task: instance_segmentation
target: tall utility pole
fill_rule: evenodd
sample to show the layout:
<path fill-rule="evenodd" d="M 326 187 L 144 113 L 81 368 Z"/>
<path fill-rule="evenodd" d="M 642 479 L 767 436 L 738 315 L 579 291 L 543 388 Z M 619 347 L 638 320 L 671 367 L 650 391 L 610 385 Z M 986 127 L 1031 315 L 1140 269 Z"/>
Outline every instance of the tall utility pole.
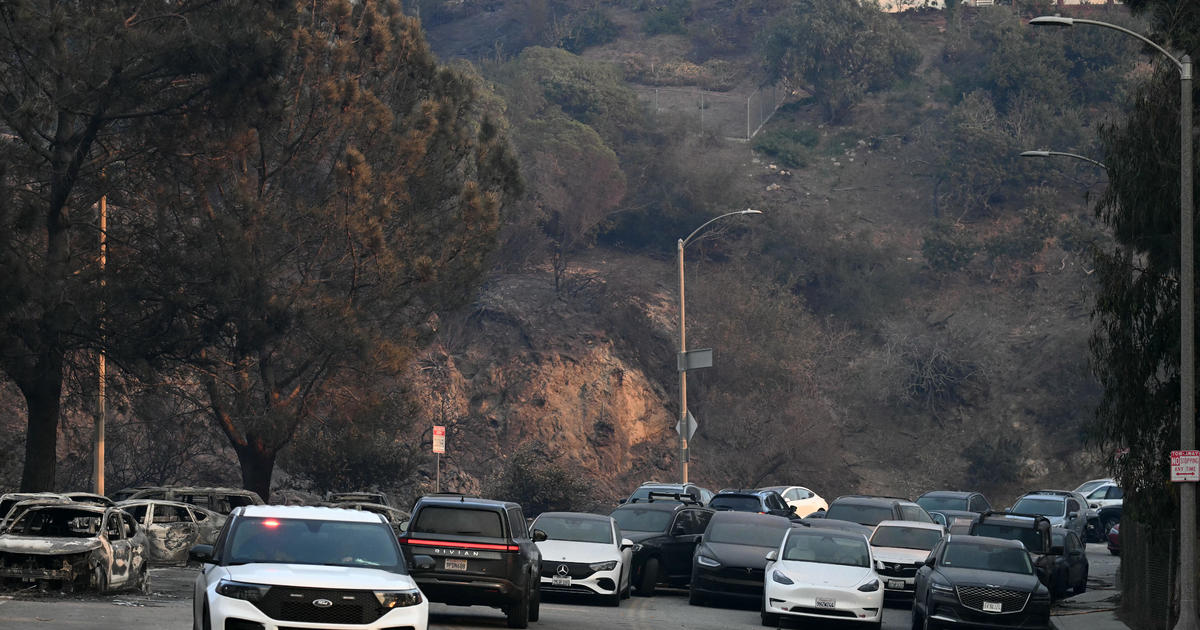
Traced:
<path fill-rule="evenodd" d="M 1173 63 L 1179 71 L 1181 80 L 1180 125 L 1181 150 L 1180 161 L 1180 228 L 1181 232 L 1180 289 L 1180 433 L 1181 451 L 1195 450 L 1195 428 L 1196 420 L 1195 395 L 1194 227 L 1192 111 L 1193 107 L 1193 65 L 1189 55 L 1185 54 L 1177 58 L 1161 46 L 1142 35 L 1119 25 L 1086 19 L 1057 16 L 1040 16 L 1031 20 L 1030 25 L 1073 26 L 1080 24 L 1108 28 L 1134 37 L 1156 50 Z M 1196 482 L 1182 481 L 1180 485 L 1180 557 L 1179 586 L 1180 616 L 1174 630 L 1200 630 L 1200 620 L 1197 615 L 1197 571 Z"/>
<path fill-rule="evenodd" d="M 704 223 L 688 236 L 677 240 L 678 271 L 679 279 L 679 304 L 680 312 L 679 327 L 680 341 L 679 354 L 681 362 L 686 360 L 687 347 L 686 342 L 686 320 L 684 260 L 684 250 L 693 238 L 713 222 L 726 217 L 749 214 L 763 214 L 760 210 L 746 209 L 720 215 Z M 686 365 L 679 365 L 680 383 L 679 447 L 680 483 L 688 483 L 688 444 L 689 422 L 688 418 Z"/>
<path fill-rule="evenodd" d="M 106 355 L 102 347 L 98 354 L 98 389 L 93 476 L 95 493 L 103 495 L 105 491 L 105 464 L 106 380 Z M 102 293 L 105 285 L 104 275 L 106 263 L 107 233 L 107 211 L 106 196 L 102 196 L 99 202 L 99 281 Z M 100 309 L 100 322 L 102 342 L 103 344 L 103 328 L 104 302 L 101 296 Z"/>

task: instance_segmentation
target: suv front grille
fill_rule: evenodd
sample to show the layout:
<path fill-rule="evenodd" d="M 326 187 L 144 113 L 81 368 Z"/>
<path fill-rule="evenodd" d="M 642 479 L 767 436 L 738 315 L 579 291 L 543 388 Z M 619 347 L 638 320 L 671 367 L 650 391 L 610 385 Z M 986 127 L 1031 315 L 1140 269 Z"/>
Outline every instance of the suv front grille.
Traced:
<path fill-rule="evenodd" d="M 963 606 L 976 611 L 993 613 L 996 611 L 984 611 L 984 602 L 1001 604 L 1001 613 L 1013 613 L 1023 611 L 1030 597 L 1030 593 L 1005 589 L 982 587 L 957 587 L 959 600 Z"/>
<path fill-rule="evenodd" d="M 567 575 L 573 579 L 581 579 L 591 576 L 594 572 L 587 563 L 558 562 L 542 560 L 540 570 L 540 575 L 546 577 L 555 577 L 560 576 L 559 567 L 565 567 L 567 571 Z"/>
<path fill-rule="evenodd" d="M 877 569 L 877 573 L 881 576 L 906 578 L 915 576 L 921 564 L 909 564 L 901 563 L 883 562 L 883 568 Z"/>
<path fill-rule="evenodd" d="M 287 587 L 276 586 L 269 589 L 265 597 L 254 604 L 266 615 L 276 620 L 311 623 L 346 624 L 366 624 L 376 621 L 386 610 L 382 609 L 373 593 L 368 591 L 356 591 Z M 314 603 L 322 600 L 328 601 L 330 605 L 322 607 Z"/>

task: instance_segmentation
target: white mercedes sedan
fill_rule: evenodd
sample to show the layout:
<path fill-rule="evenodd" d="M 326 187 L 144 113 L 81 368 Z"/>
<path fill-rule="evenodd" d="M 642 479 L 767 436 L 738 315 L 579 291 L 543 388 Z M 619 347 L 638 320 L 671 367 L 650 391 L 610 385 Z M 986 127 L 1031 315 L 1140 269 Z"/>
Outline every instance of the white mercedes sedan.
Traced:
<path fill-rule="evenodd" d="M 763 626 L 778 627 L 784 617 L 854 621 L 876 630 L 882 626 L 884 595 L 883 584 L 874 569 L 874 558 L 868 540 L 861 534 L 824 528 L 792 527 L 785 535 L 779 549 L 771 551 L 767 556 L 762 619 Z"/>
<path fill-rule="evenodd" d="M 543 593 L 571 593 L 601 596 L 606 604 L 619 607 L 620 600 L 628 597 L 630 592 L 630 572 L 633 544 L 630 540 L 624 539 L 615 520 L 609 516 L 586 513 L 564 512 L 549 512 L 538 515 L 530 529 L 545 532 L 546 540 L 536 543 L 542 556 L 540 587 Z"/>

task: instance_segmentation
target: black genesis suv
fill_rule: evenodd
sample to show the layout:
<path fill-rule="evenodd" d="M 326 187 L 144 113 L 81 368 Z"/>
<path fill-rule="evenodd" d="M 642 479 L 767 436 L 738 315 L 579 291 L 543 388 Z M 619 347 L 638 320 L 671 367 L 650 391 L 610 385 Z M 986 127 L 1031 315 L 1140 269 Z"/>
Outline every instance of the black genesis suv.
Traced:
<path fill-rule="evenodd" d="M 891 497 L 852 495 L 845 495 L 833 500 L 823 518 L 854 522 L 870 527 L 874 527 L 884 520 L 897 520 L 931 523 L 935 522 L 920 505 L 906 499 Z"/>
<path fill-rule="evenodd" d="M 715 494 L 707 506 L 721 512 L 727 510 L 733 511 L 762 513 L 789 518 L 797 516 L 795 507 L 787 504 L 779 493 L 773 490 L 742 490 L 724 489 Z"/>
<path fill-rule="evenodd" d="M 610 514 L 616 521 L 625 537 L 634 543 L 630 579 L 640 596 L 653 596 L 657 584 L 664 583 L 678 587 L 687 587 L 691 577 L 693 554 L 715 511 L 690 500 L 688 495 L 669 494 L 658 500 L 658 493 L 649 493 L 646 502 L 628 503 L 617 508 Z"/>
<path fill-rule="evenodd" d="M 1007 628 L 1046 629 L 1050 627 L 1050 593 L 1039 579 L 1025 547 L 1018 541 L 976 536 L 964 536 L 951 534 L 937 544 L 915 577 L 915 594 L 912 612 L 912 628 L 968 627 L 995 629 Z"/>
<path fill-rule="evenodd" d="M 422 497 L 414 506 L 409 528 L 399 539 L 406 558 L 412 563 L 415 556 L 424 555 L 434 558 L 433 569 L 412 569 L 411 574 L 428 600 L 455 605 L 484 605 L 501 609 L 506 614 L 508 627 L 523 628 L 539 617 L 540 600 L 539 579 L 541 555 L 534 542 L 546 539 L 540 531 L 529 532 L 520 506 L 515 503 L 460 496 L 435 495 Z"/>

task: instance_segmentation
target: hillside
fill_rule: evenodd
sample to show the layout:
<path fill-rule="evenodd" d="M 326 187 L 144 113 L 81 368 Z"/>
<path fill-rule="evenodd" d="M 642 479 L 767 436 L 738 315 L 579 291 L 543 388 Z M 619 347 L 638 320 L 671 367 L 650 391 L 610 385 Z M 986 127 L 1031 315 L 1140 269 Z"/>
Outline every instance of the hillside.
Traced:
<path fill-rule="evenodd" d="M 1099 391 L 1088 371 L 1089 269 L 1085 253 L 1061 235 L 1042 239 L 1028 256 L 980 255 L 961 271 L 934 271 L 921 250 L 937 211 L 930 153 L 923 140 L 951 107 L 936 98 L 949 82 L 936 63 L 947 41 L 942 15 L 897 17 L 919 43 L 923 58 L 914 80 L 859 104 L 849 126 L 826 126 L 814 108 L 792 98 L 765 129 L 814 128 L 821 139 L 805 167 L 787 168 L 736 139 L 697 138 L 707 160 L 732 173 L 743 206 L 765 210 L 761 225 L 740 218 L 734 234 L 688 250 L 688 346 L 715 348 L 716 366 L 689 379 L 689 407 L 702 425 L 692 443 L 692 479 L 716 487 L 802 482 L 829 496 L 858 491 L 911 496 L 927 488 L 981 486 L 1003 500 L 1031 486 L 1070 486 L 1100 470 L 1082 438 Z M 569 289 L 556 293 L 549 267 L 493 275 L 470 310 L 460 315 L 414 371 L 424 393 L 427 422 L 450 425 L 450 452 L 443 461 L 443 480 L 452 488 L 475 492 L 514 449 L 537 440 L 548 457 L 595 480 L 598 497 L 611 500 L 642 480 L 676 478 L 678 380 L 671 367 L 677 344 L 677 276 L 673 257 L 600 245 L 579 254 L 568 268 Z M 838 305 L 837 282 L 788 298 L 775 262 L 763 261 L 772 237 L 805 233 L 824 249 L 811 255 L 853 260 L 868 247 L 871 259 L 853 274 L 885 276 Z M 487 56 L 521 39 L 514 16 L 518 5 L 430 27 L 430 43 L 444 56 Z M 618 8 L 611 13 L 623 32 L 615 41 L 586 50 L 584 57 L 625 63 L 627 80 L 632 58 L 685 67 L 696 51 L 684 36 L 639 33 L 634 12 Z M 1061 224 L 1096 231 L 1086 201 L 1103 182 L 1073 169 L 1064 186 L 1038 192 Z M 1013 200 L 988 214 L 958 221 L 982 239 L 1020 231 L 1024 200 Z M 726 92 L 746 95 L 755 88 L 753 57 L 745 47 L 722 59 L 747 79 Z M 630 81 L 630 86 L 652 105 L 654 87 Z M 473 38 L 486 32 L 507 44 L 488 46 Z M 721 19 L 697 7 L 691 23 Z M 803 275 L 807 261 L 798 258 L 788 275 Z M 664 246 L 684 234 L 660 234 Z M 677 92 L 706 86 L 675 84 Z"/>

